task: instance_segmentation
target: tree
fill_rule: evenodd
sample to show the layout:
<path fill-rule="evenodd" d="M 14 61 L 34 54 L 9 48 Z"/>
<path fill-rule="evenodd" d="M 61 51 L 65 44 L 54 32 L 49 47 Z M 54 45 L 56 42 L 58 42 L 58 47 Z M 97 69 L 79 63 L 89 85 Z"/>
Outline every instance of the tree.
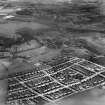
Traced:
<path fill-rule="evenodd" d="M 28 42 L 33 39 L 34 39 L 34 34 L 35 34 L 33 29 L 26 27 L 22 27 L 24 28 L 20 28 L 16 30 L 16 34 L 20 35 L 24 41 L 24 42 Z"/>
<path fill-rule="evenodd" d="M 2 36 L 0 38 L 0 46 L 6 48 L 8 48 L 12 46 L 14 41 L 12 38 L 9 38 Z"/>
<path fill-rule="evenodd" d="M 22 27 L 24 28 L 17 29 L 16 32 L 17 35 L 20 35 L 23 40 L 23 43 L 25 43 L 25 42 L 29 44 L 29 41 L 33 40 L 37 41 L 38 44 L 43 45 L 38 38 L 37 34 L 35 33 L 37 32 L 32 29 L 28 27 Z"/>

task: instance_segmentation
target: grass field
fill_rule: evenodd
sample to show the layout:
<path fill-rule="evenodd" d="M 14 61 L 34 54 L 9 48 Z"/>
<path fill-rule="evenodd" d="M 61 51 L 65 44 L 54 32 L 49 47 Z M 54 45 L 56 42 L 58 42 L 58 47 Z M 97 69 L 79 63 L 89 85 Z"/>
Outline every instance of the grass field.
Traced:
<path fill-rule="evenodd" d="M 48 26 L 35 22 L 36 23 L 32 22 L 15 22 L 11 23 L 13 22 L 10 23 L 0 24 L 0 33 L 5 33 L 11 35 L 15 32 L 16 29 L 24 27 L 29 27 L 33 29 L 45 28 Z"/>

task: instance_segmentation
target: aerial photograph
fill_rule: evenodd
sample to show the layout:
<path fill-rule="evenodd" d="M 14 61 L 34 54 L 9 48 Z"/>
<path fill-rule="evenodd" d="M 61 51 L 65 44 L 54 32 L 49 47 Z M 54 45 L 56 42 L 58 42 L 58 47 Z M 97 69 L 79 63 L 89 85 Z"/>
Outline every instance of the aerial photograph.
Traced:
<path fill-rule="evenodd" d="M 0 0 L 0 105 L 105 105 L 105 0 Z"/>

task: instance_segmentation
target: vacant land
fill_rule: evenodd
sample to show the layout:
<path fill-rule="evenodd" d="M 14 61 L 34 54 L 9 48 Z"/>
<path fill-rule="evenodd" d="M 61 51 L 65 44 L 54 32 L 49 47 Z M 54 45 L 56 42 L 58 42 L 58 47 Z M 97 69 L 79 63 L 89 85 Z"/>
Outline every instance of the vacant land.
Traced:
<path fill-rule="evenodd" d="M 14 22 L 12 23 L 0 24 L 0 33 L 6 33 L 12 35 L 15 31 L 16 29 L 24 27 L 29 27 L 33 29 L 46 28 L 48 27 L 46 25 L 35 22 L 36 23 L 32 22 Z"/>

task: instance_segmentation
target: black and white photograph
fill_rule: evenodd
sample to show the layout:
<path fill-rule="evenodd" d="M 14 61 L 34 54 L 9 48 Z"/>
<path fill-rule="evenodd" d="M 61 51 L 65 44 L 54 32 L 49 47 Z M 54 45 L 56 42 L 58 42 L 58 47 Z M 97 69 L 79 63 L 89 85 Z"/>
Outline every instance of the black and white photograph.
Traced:
<path fill-rule="evenodd" d="M 105 0 L 0 0 L 0 105 L 105 105 Z"/>

